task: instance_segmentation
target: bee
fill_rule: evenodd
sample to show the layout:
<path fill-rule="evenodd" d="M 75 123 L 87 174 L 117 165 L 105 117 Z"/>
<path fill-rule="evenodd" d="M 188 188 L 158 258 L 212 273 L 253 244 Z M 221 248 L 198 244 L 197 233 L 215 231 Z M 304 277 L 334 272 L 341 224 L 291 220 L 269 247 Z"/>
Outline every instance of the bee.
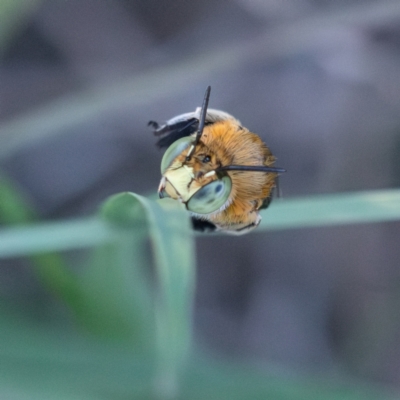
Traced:
<path fill-rule="evenodd" d="M 157 143 L 160 148 L 167 147 L 161 162 L 161 172 L 162 176 L 158 189 L 159 198 L 169 197 L 181 201 L 191 214 L 194 229 L 202 231 L 221 231 L 234 234 L 244 234 L 257 227 L 261 220 L 259 210 L 269 207 L 278 174 L 286 171 L 281 168 L 273 167 L 275 158 L 267 146 L 258 135 L 243 127 L 239 120 L 225 112 L 208 108 L 211 86 L 206 89 L 202 107 L 190 112 L 174 117 L 162 125 L 150 120 L 149 124 L 154 130 L 154 134 L 160 137 Z"/>

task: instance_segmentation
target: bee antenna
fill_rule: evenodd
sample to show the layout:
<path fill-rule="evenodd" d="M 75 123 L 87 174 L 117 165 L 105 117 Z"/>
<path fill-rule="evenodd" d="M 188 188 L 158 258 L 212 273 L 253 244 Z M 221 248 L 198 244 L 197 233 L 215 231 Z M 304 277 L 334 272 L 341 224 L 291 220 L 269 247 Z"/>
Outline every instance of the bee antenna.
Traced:
<path fill-rule="evenodd" d="M 207 112 L 211 89 L 211 86 L 208 86 L 206 90 L 202 106 L 199 120 L 199 124 L 195 139 L 186 157 L 186 161 L 189 161 L 193 153 L 195 148 L 199 142 L 203 133 Z"/>
<path fill-rule="evenodd" d="M 229 166 L 224 166 L 220 167 L 215 170 L 216 172 L 225 171 L 244 171 L 263 172 L 283 173 L 287 171 L 286 170 L 282 168 L 275 167 L 261 166 L 256 166 L 234 165 L 227 165 Z"/>

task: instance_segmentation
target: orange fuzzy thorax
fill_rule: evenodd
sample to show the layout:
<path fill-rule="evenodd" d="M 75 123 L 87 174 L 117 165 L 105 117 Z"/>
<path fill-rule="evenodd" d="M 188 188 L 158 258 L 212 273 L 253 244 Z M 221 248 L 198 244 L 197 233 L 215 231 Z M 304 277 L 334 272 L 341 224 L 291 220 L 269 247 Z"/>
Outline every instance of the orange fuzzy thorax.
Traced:
<path fill-rule="evenodd" d="M 260 137 L 242 126 L 235 120 L 224 120 L 205 127 L 201 139 L 189 161 L 185 160 L 187 150 L 178 156 L 175 162 L 184 164 L 193 169 L 195 184 L 202 186 L 217 178 L 215 175 L 211 177 L 203 177 L 206 173 L 222 166 L 235 165 L 258 166 L 272 166 L 275 160 L 269 149 L 263 142 Z M 246 226 L 259 221 L 258 210 L 265 199 L 269 197 L 275 184 L 276 173 L 245 171 L 226 171 L 232 181 L 232 191 L 225 208 L 203 217 L 209 220 L 222 228 L 227 229 L 231 226 L 236 225 Z M 212 160 L 207 163 L 202 162 L 205 156 L 209 156 Z"/>

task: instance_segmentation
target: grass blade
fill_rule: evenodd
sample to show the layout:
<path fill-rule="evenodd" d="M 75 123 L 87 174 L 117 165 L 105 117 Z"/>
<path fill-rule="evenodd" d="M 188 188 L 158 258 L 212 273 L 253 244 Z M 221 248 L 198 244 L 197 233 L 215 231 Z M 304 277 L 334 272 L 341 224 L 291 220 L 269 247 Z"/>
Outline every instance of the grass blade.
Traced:
<path fill-rule="evenodd" d="M 195 268 L 194 263 L 194 247 L 188 213 L 180 207 L 179 203 L 172 201 L 152 202 L 141 196 L 130 193 L 123 193 L 112 197 L 106 204 L 103 213 L 107 218 L 127 225 L 135 213 L 141 217 L 141 221 L 147 220 L 153 249 L 159 286 L 158 297 L 156 303 L 156 313 L 159 372 L 156 379 L 156 392 L 163 398 L 176 398 L 178 390 L 178 380 L 190 348 L 192 319 L 191 314 L 194 291 Z"/>
<path fill-rule="evenodd" d="M 381 222 L 400 220 L 400 189 L 388 189 L 388 190 L 346 193 L 341 193 L 300 198 L 274 200 L 268 210 L 262 211 L 263 222 L 255 232 L 260 232 L 268 230 L 300 228 L 346 224 Z"/>

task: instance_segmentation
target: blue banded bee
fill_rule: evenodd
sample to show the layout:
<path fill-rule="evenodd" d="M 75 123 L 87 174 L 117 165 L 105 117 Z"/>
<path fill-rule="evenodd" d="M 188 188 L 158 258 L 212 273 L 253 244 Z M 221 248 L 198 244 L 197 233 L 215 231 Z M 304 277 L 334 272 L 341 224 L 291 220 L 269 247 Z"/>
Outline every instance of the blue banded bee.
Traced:
<path fill-rule="evenodd" d="M 149 125 L 154 129 L 154 135 L 159 136 L 158 147 L 167 148 L 161 163 L 161 179 L 158 190 L 160 198 L 168 197 L 181 201 L 192 215 L 194 229 L 202 231 L 207 230 L 218 230 L 235 234 L 247 233 L 259 225 L 261 218 L 258 211 L 269 206 L 278 174 L 286 171 L 273 166 L 275 159 L 270 150 L 257 134 L 251 132 L 241 124 L 239 120 L 225 112 L 208 108 L 211 87 L 207 87 L 202 107 L 194 111 L 174 117 L 161 126 L 156 121 L 150 121 Z"/>

